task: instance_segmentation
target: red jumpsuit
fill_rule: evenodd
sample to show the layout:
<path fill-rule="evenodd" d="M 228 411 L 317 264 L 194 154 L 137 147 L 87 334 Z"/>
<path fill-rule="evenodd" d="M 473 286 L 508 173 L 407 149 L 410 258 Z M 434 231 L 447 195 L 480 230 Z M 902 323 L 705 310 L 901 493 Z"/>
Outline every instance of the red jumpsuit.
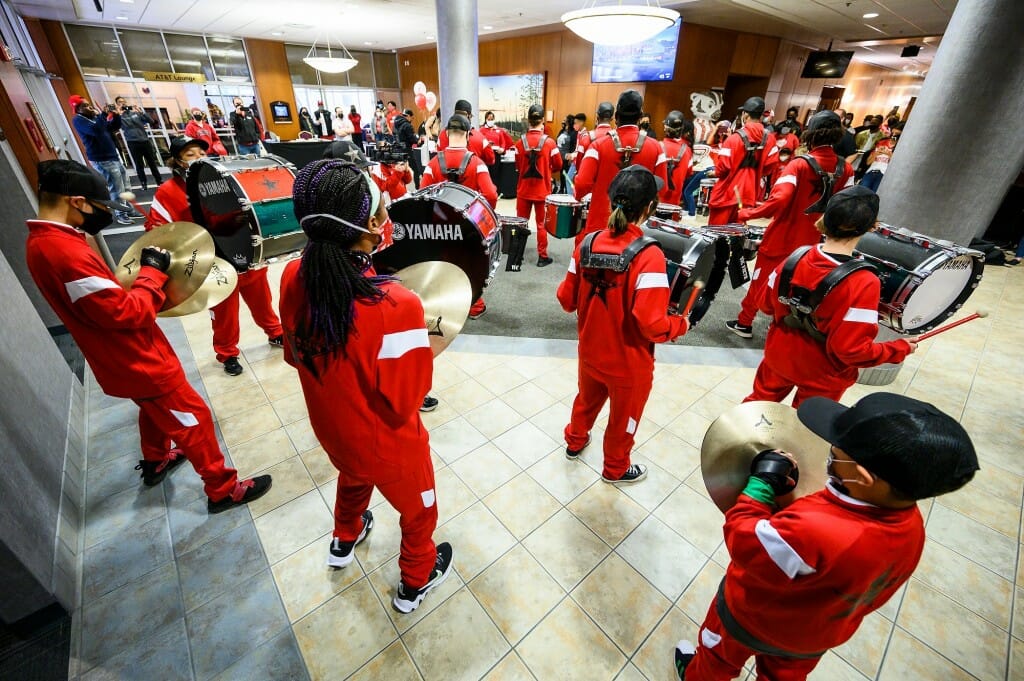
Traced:
<path fill-rule="evenodd" d="M 512 147 L 514 143 L 510 134 L 503 128 L 496 126 L 491 127 L 486 125 L 479 129 L 480 134 L 484 137 L 492 148 L 496 150 L 500 149 L 502 153 Z"/>
<path fill-rule="evenodd" d="M 389 197 L 388 204 L 392 201 L 399 199 L 407 193 L 407 185 L 414 181 L 412 170 L 407 166 L 404 172 L 397 171 L 394 166 L 389 164 L 377 164 L 372 167 L 370 175 L 377 185 L 381 192 Z"/>
<path fill-rule="evenodd" d="M 668 163 L 675 163 L 671 176 L 667 180 L 659 195 L 659 202 L 668 203 L 679 206 L 681 199 L 683 188 L 688 178 L 692 173 L 692 150 L 687 142 L 681 139 L 666 138 L 661 143 L 662 151 L 666 159 L 666 173 L 668 173 Z"/>
<path fill-rule="evenodd" d="M 905 509 L 881 508 L 846 496 L 832 486 L 797 500 L 782 510 L 754 496 L 771 497 L 771 492 L 752 491 L 752 484 L 726 514 L 724 536 L 731 559 L 718 594 L 700 628 L 697 654 L 686 669 L 686 678 L 695 681 L 723 681 L 736 678 L 751 655 L 756 655 L 757 678 L 775 681 L 803 681 L 819 661 L 820 654 L 851 639 L 864 617 L 884 605 L 909 578 L 919 562 L 925 540 L 923 521 L 916 504 Z M 740 628 L 753 648 L 737 640 L 736 627 Z M 766 654 L 766 648 L 793 655 Z M 723 625 L 723 612 L 731 625 Z"/>
<path fill-rule="evenodd" d="M 530 130 L 515 143 L 516 153 L 516 164 L 519 175 L 517 187 L 517 217 L 529 219 L 532 210 L 535 217 L 537 237 L 537 250 L 539 259 L 548 257 L 548 235 L 545 229 L 545 199 L 551 193 L 552 177 L 562 170 L 563 162 L 555 140 L 547 137 L 538 153 L 537 170 L 540 174 L 541 178 L 532 178 L 524 176 L 530 167 L 530 153 L 526 151 L 524 140 L 533 149 L 537 149 L 544 132 L 540 130 Z"/>
<path fill-rule="evenodd" d="M 847 388 L 857 380 L 859 368 L 902 362 L 911 351 L 910 343 L 902 339 L 881 343 L 874 342 L 878 330 L 877 313 L 881 285 L 877 276 L 868 270 L 860 270 L 848 276 L 827 295 L 814 313 L 817 328 L 827 337 L 823 344 L 803 330 L 787 326 L 782 320 L 791 309 L 779 301 L 776 286 L 783 264 L 767 278 L 761 310 L 772 317 L 763 358 L 755 377 L 753 391 L 744 401 L 763 400 L 781 402 L 795 386 L 797 391 L 793 401 L 794 408 L 810 396 L 823 396 L 838 401 Z M 840 263 L 822 250 L 820 245 L 811 249 L 797 265 L 791 284 L 811 290 Z"/>
<path fill-rule="evenodd" d="M 238 273 L 238 286 L 227 299 L 210 309 L 213 331 L 213 344 L 217 360 L 221 362 L 239 355 L 239 295 L 245 301 L 255 322 L 263 329 L 269 339 L 280 337 L 283 333 L 280 321 L 274 310 L 265 266 Z M 176 174 L 157 188 L 145 225 L 147 231 L 164 224 L 177 221 L 192 221 L 184 180 Z"/>
<path fill-rule="evenodd" d="M 737 132 L 729 135 L 719 148 L 715 161 L 715 175 L 718 179 L 710 194 L 708 224 L 717 225 L 736 223 L 738 219 L 737 211 L 739 210 L 736 192 L 737 187 L 744 207 L 753 207 L 755 203 L 763 166 L 769 152 L 767 146 L 762 149 L 756 164 L 752 167 L 740 168 L 740 164 L 744 161 L 747 152 L 743 140 Z M 759 121 L 749 120 L 743 127 L 751 143 L 756 144 L 761 142 L 765 135 L 763 126 Z"/>
<path fill-rule="evenodd" d="M 765 230 L 763 240 L 757 254 L 757 261 L 748 290 L 742 302 L 738 320 L 741 325 L 751 326 L 761 303 L 766 277 L 794 251 L 801 246 L 820 243 L 821 235 L 815 226 L 822 213 L 804 214 L 805 209 L 814 204 L 822 195 L 822 184 L 817 174 L 806 161 L 791 159 L 787 166 L 787 171 L 778 178 L 767 201 L 756 207 L 747 207 L 737 215 L 741 221 L 773 215 L 772 221 Z M 825 173 L 835 173 L 838 158 L 830 146 L 821 146 L 809 152 Z M 847 163 L 847 171 L 840 178 L 834 192 L 853 183 L 853 175 Z"/>
<path fill-rule="evenodd" d="M 597 125 L 595 129 L 591 131 L 582 131 L 577 137 L 577 142 L 576 155 L 574 160 L 574 164 L 578 170 L 588 148 L 599 139 L 607 135 L 612 128 L 611 124 L 603 123 Z"/>
<path fill-rule="evenodd" d="M 363 528 L 362 517 L 375 486 L 399 513 L 402 536 L 399 564 L 403 583 L 416 589 L 428 583 L 437 552 L 432 537 L 437 521 L 434 478 L 427 431 L 420 419 L 419 408 L 431 385 L 433 362 L 420 298 L 396 282 L 382 284 L 387 298 L 376 304 L 357 299 L 352 329 L 343 352 L 315 357 L 316 375 L 294 354 L 295 332 L 308 321 L 308 304 L 297 259 L 287 264 L 281 279 L 281 311 L 286 330 L 285 360 L 298 370 L 312 428 L 334 466 L 339 470 L 333 536 L 344 542 L 354 542 Z M 365 276 L 374 276 L 372 268 Z"/>
<path fill-rule="evenodd" d="M 165 298 L 162 288 L 168 276 L 154 268 L 142 267 L 132 288 L 125 292 L 102 259 L 88 246 L 84 233 L 64 224 L 30 219 L 26 253 L 28 268 L 38 288 L 76 341 L 103 391 L 108 395 L 132 399 L 138 405 L 142 456 L 147 461 L 161 462 L 167 458 L 172 438 L 203 480 L 205 493 L 216 502 L 232 494 L 238 481 L 235 469 L 227 468 L 216 438 L 212 417 L 206 404 L 188 382 L 174 350 L 156 322 L 156 314 Z"/>
<path fill-rule="evenodd" d="M 580 200 L 588 194 L 592 194 L 586 225 L 577 237 L 577 246 L 587 233 L 605 228 L 612 210 L 610 200 L 607 192 L 612 180 L 619 173 L 622 154 L 617 152 L 613 137 L 606 135 L 589 146 L 579 167 L 575 182 L 575 199 Z M 666 169 L 666 160 L 659 143 L 648 135 L 641 150 L 632 156 L 632 164 L 645 166 L 664 182 L 667 182 Z M 623 147 L 630 147 L 636 143 L 640 132 L 636 125 L 624 125 L 618 127 L 616 131 Z"/>
<path fill-rule="evenodd" d="M 608 479 L 619 479 L 630 466 L 630 455 L 637 427 L 652 386 L 654 367 L 654 344 L 669 341 L 685 333 L 689 325 L 684 317 L 667 315 L 670 293 L 664 253 L 657 247 L 646 247 L 634 258 L 627 271 L 620 273 L 604 270 L 579 271 L 580 246 L 576 246 L 565 278 L 557 290 L 558 301 L 566 312 L 576 312 L 579 341 L 579 391 L 575 399 L 570 423 L 564 428 L 567 447 L 577 451 L 584 447 L 597 416 L 606 401 L 610 399 L 610 412 L 603 445 L 604 457 L 603 475 Z M 615 236 L 607 228 L 594 239 L 592 251 L 596 253 L 619 254 L 644 232 L 635 225 L 631 225 L 622 235 Z M 603 295 L 596 293 L 593 283 L 586 278 L 592 273 L 614 283 Z"/>
<path fill-rule="evenodd" d="M 468 134 L 467 148 L 475 154 L 481 160 L 487 165 L 492 165 L 496 162 L 494 151 L 490 143 L 482 134 L 478 129 L 474 128 Z M 449 145 L 447 130 L 442 130 L 439 135 L 438 140 L 438 150 L 445 150 Z"/>

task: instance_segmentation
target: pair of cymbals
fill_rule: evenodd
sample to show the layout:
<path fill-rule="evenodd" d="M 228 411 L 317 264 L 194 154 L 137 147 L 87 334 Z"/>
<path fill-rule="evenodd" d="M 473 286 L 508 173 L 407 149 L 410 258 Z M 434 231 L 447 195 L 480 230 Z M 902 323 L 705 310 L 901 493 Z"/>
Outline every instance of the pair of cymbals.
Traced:
<path fill-rule="evenodd" d="M 428 336 L 433 354 L 437 356 L 453 341 L 465 324 L 472 302 L 472 286 L 466 273 L 456 265 L 442 261 L 424 261 L 399 270 L 396 275 L 404 286 L 417 294 L 423 305 Z"/>

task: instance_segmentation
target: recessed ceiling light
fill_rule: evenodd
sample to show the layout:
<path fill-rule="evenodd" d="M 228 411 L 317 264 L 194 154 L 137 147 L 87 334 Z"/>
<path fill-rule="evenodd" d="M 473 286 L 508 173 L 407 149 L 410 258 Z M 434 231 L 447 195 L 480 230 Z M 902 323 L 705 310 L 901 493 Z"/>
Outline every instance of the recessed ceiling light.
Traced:
<path fill-rule="evenodd" d="M 373 41 L 364 41 L 364 43 L 363 44 L 367 46 L 371 46 L 375 44 L 375 42 Z"/>
<path fill-rule="evenodd" d="M 283 32 L 279 31 L 275 31 L 270 34 L 273 36 L 283 36 L 284 34 Z"/>
<path fill-rule="evenodd" d="M 431 35 L 426 35 L 428 36 L 425 36 L 427 40 L 435 40 L 435 36 Z"/>
<path fill-rule="evenodd" d="M 134 4 L 135 0 L 120 0 L 121 3 L 128 4 Z"/>
<path fill-rule="evenodd" d="M 864 13 L 863 18 L 868 19 L 875 18 L 879 16 L 879 13 L 875 12 Z"/>
<path fill-rule="evenodd" d="M 482 28 L 485 30 L 492 30 L 493 28 L 493 26 L 489 25 L 484 25 Z"/>
<path fill-rule="evenodd" d="M 120 14 L 115 17 L 116 20 L 120 20 L 125 21 L 123 20 L 128 20 L 129 16 L 122 14 Z"/>

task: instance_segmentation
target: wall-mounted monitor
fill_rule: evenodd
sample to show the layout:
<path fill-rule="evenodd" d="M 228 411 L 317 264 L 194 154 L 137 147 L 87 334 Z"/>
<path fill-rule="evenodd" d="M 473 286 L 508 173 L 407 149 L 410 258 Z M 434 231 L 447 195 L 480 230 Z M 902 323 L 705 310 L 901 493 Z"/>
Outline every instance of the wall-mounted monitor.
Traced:
<path fill-rule="evenodd" d="M 292 122 L 292 118 L 291 109 L 289 103 L 283 101 L 277 100 L 270 103 L 273 122 L 278 123 Z"/>
<path fill-rule="evenodd" d="M 645 82 L 671 81 L 673 77 L 680 31 L 682 20 L 678 18 L 672 25 L 648 40 L 630 45 L 609 45 L 593 44 L 592 83 Z"/>
<path fill-rule="evenodd" d="M 800 78 L 827 78 L 831 79 L 843 77 L 854 54 L 854 51 L 816 51 L 809 54 Z"/>

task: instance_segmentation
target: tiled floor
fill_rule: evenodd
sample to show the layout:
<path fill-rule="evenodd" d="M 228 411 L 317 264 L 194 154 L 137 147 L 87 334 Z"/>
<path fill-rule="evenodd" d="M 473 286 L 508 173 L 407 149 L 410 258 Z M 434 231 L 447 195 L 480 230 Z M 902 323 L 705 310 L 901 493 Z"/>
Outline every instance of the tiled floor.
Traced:
<path fill-rule="evenodd" d="M 397 514 L 375 494 L 375 529 L 345 571 L 326 569 L 335 473 L 313 436 L 296 376 L 243 312 L 244 375 L 230 379 L 212 359 L 208 321 L 201 315 L 184 318 L 176 341 L 186 359 L 195 352 L 196 374 L 211 402 L 229 455 L 242 474 L 274 473 L 274 490 L 249 508 L 207 517 L 196 475 L 186 468 L 152 491 L 138 486 L 132 467 L 137 440 L 131 405 L 93 395 L 92 406 L 87 545 L 79 646 L 71 669 L 83 678 L 210 679 L 449 679 L 673 679 L 672 648 L 678 638 L 693 638 L 729 559 L 721 537 L 722 516 L 707 498 L 699 471 L 699 445 L 710 420 L 743 398 L 750 388 L 757 353 L 670 348 L 660 349 L 654 389 L 638 434 L 634 459 L 651 467 L 648 480 L 621 490 L 600 482 L 600 446 L 591 446 L 579 464 L 565 461 L 561 436 L 575 389 L 574 343 L 463 336 L 435 362 L 434 392 L 441 406 L 423 417 L 431 432 L 440 516 L 436 539 L 454 545 L 456 573 L 412 615 L 398 615 L 389 605 L 397 579 Z M 922 344 L 889 389 L 925 398 L 961 419 L 975 440 L 984 467 L 972 484 L 955 494 L 922 504 L 929 534 L 924 559 L 908 587 L 864 624 L 851 642 L 827 654 L 812 677 L 814 681 L 1024 679 L 1024 566 L 1020 530 L 1024 475 L 1021 370 L 1024 360 L 1024 272 L 990 267 L 969 307 L 987 307 L 992 316 Z M 845 397 L 848 403 L 875 389 L 856 385 Z"/>

